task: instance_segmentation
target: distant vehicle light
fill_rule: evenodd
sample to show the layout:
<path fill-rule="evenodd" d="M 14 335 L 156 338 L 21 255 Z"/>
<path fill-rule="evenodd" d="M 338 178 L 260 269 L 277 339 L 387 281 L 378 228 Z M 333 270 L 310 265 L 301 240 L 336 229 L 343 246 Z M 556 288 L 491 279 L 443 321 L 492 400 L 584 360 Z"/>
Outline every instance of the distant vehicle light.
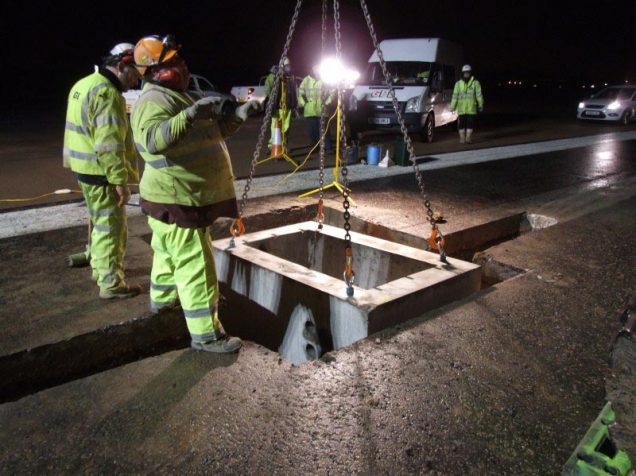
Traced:
<path fill-rule="evenodd" d="M 585 104 L 584 102 L 580 102 L 578 105 L 578 108 L 581 109 L 585 108 Z"/>
<path fill-rule="evenodd" d="M 621 103 L 619 101 L 615 101 L 613 102 L 607 106 L 607 109 L 610 110 L 616 110 L 620 108 L 621 107 Z"/>
<path fill-rule="evenodd" d="M 254 93 L 255 89 L 251 87 L 249 87 L 247 93 L 248 91 L 248 95 L 252 95 Z"/>

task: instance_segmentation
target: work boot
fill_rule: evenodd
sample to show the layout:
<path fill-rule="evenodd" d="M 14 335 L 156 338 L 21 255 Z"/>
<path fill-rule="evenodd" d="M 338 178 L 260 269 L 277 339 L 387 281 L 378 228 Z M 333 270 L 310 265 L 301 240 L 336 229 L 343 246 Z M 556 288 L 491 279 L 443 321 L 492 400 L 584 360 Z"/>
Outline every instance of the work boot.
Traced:
<path fill-rule="evenodd" d="M 200 342 L 192 341 L 191 345 L 192 349 L 215 353 L 232 353 L 238 351 L 242 345 L 241 338 L 225 336 L 220 339 L 208 342 Z"/>
<path fill-rule="evenodd" d="M 466 143 L 470 144 L 472 143 L 472 139 L 473 129 L 467 129 L 466 132 Z"/>
<path fill-rule="evenodd" d="M 124 299 L 134 297 L 141 293 L 141 287 L 138 285 L 124 285 L 109 291 L 104 290 L 100 289 L 99 296 L 102 299 L 108 300 L 113 299 Z"/>
<path fill-rule="evenodd" d="M 460 130 L 459 129 L 460 144 L 464 144 L 466 141 L 466 130 L 462 130 L 464 129 Z"/>

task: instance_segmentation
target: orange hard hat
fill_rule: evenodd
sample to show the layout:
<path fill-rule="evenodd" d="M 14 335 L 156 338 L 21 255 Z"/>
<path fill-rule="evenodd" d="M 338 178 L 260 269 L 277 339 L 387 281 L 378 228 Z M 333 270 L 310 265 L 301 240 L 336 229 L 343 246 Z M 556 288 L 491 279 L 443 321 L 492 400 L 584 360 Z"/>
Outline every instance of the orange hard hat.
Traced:
<path fill-rule="evenodd" d="M 145 37 L 138 41 L 134 49 L 134 57 L 137 68 L 142 76 L 145 75 L 147 68 L 167 62 L 176 55 L 181 46 L 177 43 L 172 35 L 167 35 L 163 38 L 155 35 Z"/>

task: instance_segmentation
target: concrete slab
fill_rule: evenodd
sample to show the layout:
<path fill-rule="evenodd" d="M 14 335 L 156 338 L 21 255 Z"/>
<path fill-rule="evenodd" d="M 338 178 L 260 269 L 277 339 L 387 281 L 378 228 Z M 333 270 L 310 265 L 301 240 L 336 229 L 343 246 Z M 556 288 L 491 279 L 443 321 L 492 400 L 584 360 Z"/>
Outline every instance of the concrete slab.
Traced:
<path fill-rule="evenodd" d="M 520 475 L 557 474 L 602 407 L 608 353 L 626 298 L 636 287 L 633 265 L 636 251 L 630 238 L 636 231 L 633 215 L 636 198 L 608 208 L 529 234 L 495 248 L 491 253 L 501 260 L 531 272 L 485 290 L 469 300 L 446 306 L 303 366 L 292 367 L 273 352 L 250 343 L 236 356 L 216 356 L 188 351 L 171 352 L 60 386 L 0 407 L 0 467 L 9 474 L 75 473 L 248 474 L 509 474 Z M 608 230 L 599 254 L 599 243 L 590 238 L 600 229 Z"/>
<path fill-rule="evenodd" d="M 224 325 L 229 332 L 255 341 L 274 349 L 278 348 L 290 323 L 290 318 L 301 307 L 311 310 L 323 349 L 339 349 L 387 327 L 407 320 L 426 311 L 465 297 L 480 289 L 479 265 L 450 258 L 447 264 L 441 262 L 437 254 L 355 232 L 351 233 L 354 268 L 356 275 L 353 297 L 348 297 L 342 277 L 344 258 L 344 231 L 326 224 L 319 233 L 315 221 L 297 224 L 244 235 L 235 240 L 235 247 L 230 247 L 231 238 L 213 242 L 218 276 L 229 309 L 224 315 Z M 241 311 L 247 307 L 255 308 L 250 314 Z"/>

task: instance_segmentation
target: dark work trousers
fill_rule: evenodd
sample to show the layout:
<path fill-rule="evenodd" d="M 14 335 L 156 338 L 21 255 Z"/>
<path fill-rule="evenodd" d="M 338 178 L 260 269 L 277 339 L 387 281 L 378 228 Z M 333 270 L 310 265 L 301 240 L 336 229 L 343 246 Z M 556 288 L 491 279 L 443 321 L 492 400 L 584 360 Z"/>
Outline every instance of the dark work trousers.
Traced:
<path fill-rule="evenodd" d="M 466 114 L 464 115 L 459 115 L 458 118 L 458 129 L 461 130 L 470 129 L 474 129 L 475 118 L 475 114 Z"/>
<path fill-rule="evenodd" d="M 320 139 L 320 117 L 306 117 L 307 130 L 309 139 L 310 147 L 313 147 Z M 333 147 L 331 138 L 329 133 L 327 132 L 325 139 L 325 149 L 329 151 Z"/>

